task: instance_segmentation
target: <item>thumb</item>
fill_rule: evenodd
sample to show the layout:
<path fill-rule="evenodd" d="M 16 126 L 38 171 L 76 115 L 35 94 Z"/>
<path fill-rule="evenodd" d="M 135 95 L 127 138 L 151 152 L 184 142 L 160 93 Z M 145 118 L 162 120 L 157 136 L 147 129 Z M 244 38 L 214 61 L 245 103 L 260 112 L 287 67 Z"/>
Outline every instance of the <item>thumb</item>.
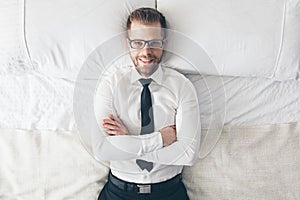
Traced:
<path fill-rule="evenodd" d="M 109 114 L 109 118 L 112 120 L 114 120 L 114 115 L 113 114 Z"/>

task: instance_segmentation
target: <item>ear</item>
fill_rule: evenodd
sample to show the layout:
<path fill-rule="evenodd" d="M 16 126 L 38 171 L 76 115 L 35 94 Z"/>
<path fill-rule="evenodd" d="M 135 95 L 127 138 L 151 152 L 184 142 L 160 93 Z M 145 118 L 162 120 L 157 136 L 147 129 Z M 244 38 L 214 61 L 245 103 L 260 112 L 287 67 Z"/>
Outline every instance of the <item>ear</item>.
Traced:
<path fill-rule="evenodd" d="M 125 40 L 124 39 L 125 45 L 127 48 L 127 50 L 130 50 L 129 39 L 127 36 Z"/>
<path fill-rule="evenodd" d="M 168 41 L 167 38 L 164 38 L 163 41 L 163 48 L 167 45 Z"/>

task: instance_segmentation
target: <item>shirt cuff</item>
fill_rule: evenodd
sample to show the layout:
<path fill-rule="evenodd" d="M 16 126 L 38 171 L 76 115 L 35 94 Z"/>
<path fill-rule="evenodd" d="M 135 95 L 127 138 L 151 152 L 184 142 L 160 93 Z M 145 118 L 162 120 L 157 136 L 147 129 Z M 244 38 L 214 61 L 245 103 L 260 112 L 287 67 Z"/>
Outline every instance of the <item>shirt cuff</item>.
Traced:
<path fill-rule="evenodd" d="M 142 135 L 142 136 L 144 139 L 142 141 L 142 145 L 143 153 L 147 153 L 152 152 L 163 147 L 163 143 L 161 133 L 159 132 L 154 132 L 151 134 Z"/>

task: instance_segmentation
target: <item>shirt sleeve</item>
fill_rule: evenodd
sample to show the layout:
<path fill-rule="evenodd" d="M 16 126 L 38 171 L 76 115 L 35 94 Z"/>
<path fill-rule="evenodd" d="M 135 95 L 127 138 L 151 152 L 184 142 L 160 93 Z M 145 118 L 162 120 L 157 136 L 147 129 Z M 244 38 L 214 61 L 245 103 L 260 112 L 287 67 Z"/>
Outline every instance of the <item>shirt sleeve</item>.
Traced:
<path fill-rule="evenodd" d="M 191 166 L 197 161 L 199 150 L 201 134 L 200 114 L 199 110 L 199 106 L 195 89 L 191 82 L 187 80 L 185 85 L 182 89 L 180 93 L 181 97 L 179 103 L 176 115 L 176 121 L 177 141 L 168 146 L 143 155 L 139 158 L 147 161 L 152 162 L 168 165 L 186 165 Z"/>
<path fill-rule="evenodd" d="M 94 99 L 95 111 L 95 115 L 100 131 L 96 134 L 92 135 L 91 140 L 92 145 L 93 153 L 96 159 L 104 161 L 119 160 L 125 160 L 137 158 L 146 153 L 151 152 L 158 149 L 163 147 L 163 143 L 162 138 L 160 132 L 154 132 L 149 134 L 143 135 L 130 135 L 130 133 L 127 135 L 111 136 L 105 133 L 105 129 L 102 127 L 100 122 L 104 119 L 108 117 L 109 114 L 115 114 L 114 112 L 112 100 L 113 92 L 112 91 L 113 86 L 110 81 L 101 81 L 96 91 Z"/>

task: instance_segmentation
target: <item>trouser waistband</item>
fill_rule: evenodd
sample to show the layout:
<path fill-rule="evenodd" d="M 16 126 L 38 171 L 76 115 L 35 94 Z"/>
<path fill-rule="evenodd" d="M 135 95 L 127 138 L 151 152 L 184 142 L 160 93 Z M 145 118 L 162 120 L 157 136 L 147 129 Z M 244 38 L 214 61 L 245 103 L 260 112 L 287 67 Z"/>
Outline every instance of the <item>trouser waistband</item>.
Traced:
<path fill-rule="evenodd" d="M 179 174 L 172 178 L 166 181 L 158 183 L 148 184 L 138 184 L 125 181 L 120 179 L 115 176 L 110 172 L 108 178 L 109 181 L 114 185 L 120 189 L 124 191 L 131 192 L 139 194 L 146 194 L 153 193 L 168 189 L 169 188 L 179 183 L 182 179 L 182 175 L 180 174 Z"/>

